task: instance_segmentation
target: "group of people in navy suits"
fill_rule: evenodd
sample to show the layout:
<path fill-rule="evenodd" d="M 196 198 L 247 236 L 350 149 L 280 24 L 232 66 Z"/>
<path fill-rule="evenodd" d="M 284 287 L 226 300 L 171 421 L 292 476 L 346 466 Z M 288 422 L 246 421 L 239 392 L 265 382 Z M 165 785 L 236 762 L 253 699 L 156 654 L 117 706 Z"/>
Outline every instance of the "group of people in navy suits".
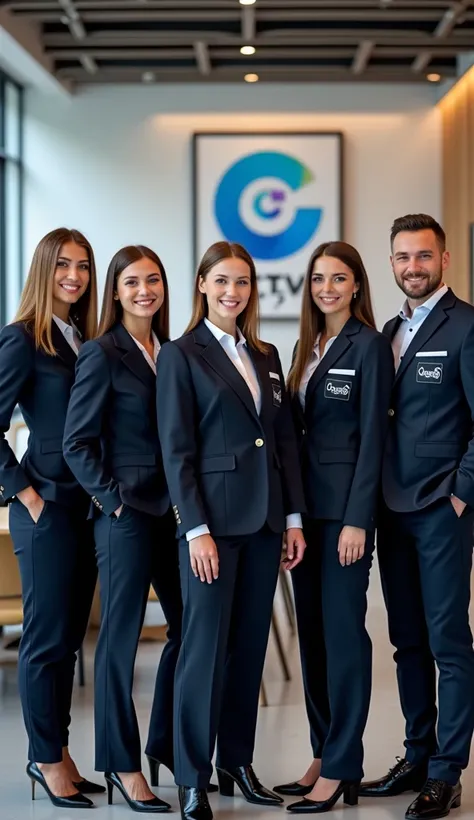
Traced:
<path fill-rule="evenodd" d="M 432 217 L 417 213 L 396 219 L 391 230 L 391 265 L 405 301 L 398 315 L 379 333 L 375 326 L 368 277 L 358 250 L 343 241 L 323 243 L 310 256 L 304 281 L 299 336 L 286 379 L 275 347 L 259 339 L 257 275 L 254 260 L 240 244 L 218 241 L 206 251 L 196 272 L 191 321 L 181 338 L 169 341 L 169 293 L 165 268 L 153 249 L 140 245 L 120 248 L 108 267 L 98 328 L 96 271 L 92 246 L 79 231 L 60 228 L 43 237 L 35 252 L 16 318 L 0 332 L 0 500 L 10 505 L 10 529 L 22 577 L 24 624 L 19 653 L 19 687 L 29 745 L 27 771 L 33 790 L 40 784 L 54 805 L 67 809 L 94 807 L 90 796 L 106 788 L 82 777 L 67 747 L 76 654 L 83 641 L 98 576 L 102 615 L 95 659 L 95 768 L 104 774 L 110 804 L 115 787 L 132 810 L 145 813 L 169 812 L 171 806 L 154 794 L 162 764 L 175 774 L 182 820 L 212 820 L 209 791 L 232 797 L 236 785 L 249 803 L 279 807 L 285 794 L 295 799 L 285 808 L 293 814 L 328 812 L 341 797 L 350 806 L 360 798 L 419 792 L 405 813 L 408 820 L 436 820 L 461 804 L 461 771 L 467 767 L 474 724 L 474 655 L 469 613 L 474 497 L 474 307 L 458 299 L 443 279 L 450 262 L 444 231 Z M 270 789 L 261 784 L 252 768 L 260 686 L 280 564 L 292 575 L 306 704 L 313 759 L 301 778 Z M 372 645 L 366 629 L 367 589 L 376 544 L 406 730 L 405 755 L 379 780 L 364 783 L 362 743 L 371 697 Z M 158 668 L 146 750 L 150 768 L 150 786 L 142 773 L 140 734 L 132 696 L 135 660 L 150 584 L 155 588 L 168 622 L 168 638 Z M 28 448 L 20 463 L 5 438 L 17 404 L 29 430 Z M 214 749 L 218 785 L 211 783 Z"/>

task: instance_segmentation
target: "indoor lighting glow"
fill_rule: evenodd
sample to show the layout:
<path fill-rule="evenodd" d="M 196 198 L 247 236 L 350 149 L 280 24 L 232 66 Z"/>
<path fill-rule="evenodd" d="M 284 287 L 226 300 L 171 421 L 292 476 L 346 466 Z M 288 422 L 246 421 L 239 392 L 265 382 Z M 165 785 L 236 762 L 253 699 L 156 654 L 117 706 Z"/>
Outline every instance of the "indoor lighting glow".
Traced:
<path fill-rule="evenodd" d="M 241 47 L 240 52 L 241 54 L 246 55 L 251 55 L 255 54 L 256 49 L 252 46 L 249 45 Z"/>
<path fill-rule="evenodd" d="M 438 82 L 441 78 L 440 74 L 436 73 L 431 73 L 427 75 L 427 80 L 431 82 Z"/>
<path fill-rule="evenodd" d="M 249 73 L 244 76 L 244 80 L 249 83 L 253 83 L 258 82 L 259 78 L 258 74 L 254 73 Z"/>
<path fill-rule="evenodd" d="M 151 71 L 144 71 L 142 75 L 142 81 L 145 83 L 150 83 L 155 81 L 155 73 Z"/>
<path fill-rule="evenodd" d="M 243 5 L 251 5 L 255 4 L 256 0 L 239 0 L 240 4 Z"/>

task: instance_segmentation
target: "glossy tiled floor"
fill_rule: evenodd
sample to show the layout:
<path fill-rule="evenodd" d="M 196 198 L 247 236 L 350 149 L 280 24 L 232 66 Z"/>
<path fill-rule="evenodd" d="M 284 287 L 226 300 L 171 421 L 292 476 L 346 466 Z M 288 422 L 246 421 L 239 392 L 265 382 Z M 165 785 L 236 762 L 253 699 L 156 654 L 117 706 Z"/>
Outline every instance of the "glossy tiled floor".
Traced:
<path fill-rule="evenodd" d="M 291 683 L 283 683 L 274 645 L 271 640 L 266 664 L 265 679 L 269 705 L 260 711 L 255 767 L 260 779 L 269 786 L 301 776 L 310 758 L 296 645 L 285 626 L 284 635 L 293 677 Z M 0 652 L 0 803 L 0 820 L 82 820 L 86 817 L 91 818 L 90 812 L 82 810 L 67 812 L 54 808 L 38 788 L 35 803 L 30 801 L 30 786 L 25 774 L 26 748 L 16 684 L 16 669 L 11 652 Z M 374 643 L 374 686 L 371 714 L 366 734 L 366 776 L 377 776 L 386 771 L 396 754 L 402 754 L 403 725 L 398 702 L 391 648 L 387 641 L 385 616 L 381 601 L 376 569 L 373 573 L 370 600 L 369 627 Z M 84 690 L 77 688 L 75 693 L 71 750 L 85 776 L 93 776 L 93 743 L 91 670 L 93 641 L 87 648 L 87 684 Z M 141 643 L 136 671 L 136 705 L 145 735 L 156 666 L 161 648 L 161 643 Z M 402 819 L 412 795 L 402 797 L 376 801 L 362 800 L 357 808 L 341 807 L 332 813 L 333 820 L 389 820 Z M 212 805 L 220 820 L 265 820 L 286 816 L 282 809 L 260 810 L 238 797 L 231 799 L 212 794 Z M 470 768 L 464 775 L 463 807 L 450 813 L 453 820 L 474 820 L 474 758 Z M 118 795 L 114 807 L 108 807 L 103 796 L 96 800 L 98 808 L 94 817 L 115 820 L 131 816 L 131 812 Z M 170 774 L 164 770 L 159 794 L 177 809 L 177 793 Z M 284 627 L 283 615 L 280 620 Z"/>

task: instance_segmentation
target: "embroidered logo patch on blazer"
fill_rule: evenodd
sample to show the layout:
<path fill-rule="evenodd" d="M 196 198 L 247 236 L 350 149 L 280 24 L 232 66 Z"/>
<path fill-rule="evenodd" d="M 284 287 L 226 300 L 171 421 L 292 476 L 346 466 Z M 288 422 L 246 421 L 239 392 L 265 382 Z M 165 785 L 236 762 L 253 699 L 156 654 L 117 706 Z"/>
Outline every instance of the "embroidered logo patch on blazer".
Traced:
<path fill-rule="evenodd" d="M 418 383 L 437 384 L 441 384 L 443 377 L 443 363 L 437 363 L 421 361 L 417 362 L 416 373 L 416 380 Z"/>
<path fill-rule="evenodd" d="M 325 398 L 338 399 L 338 400 L 349 401 L 352 388 L 352 382 L 327 378 L 325 384 L 325 389 L 324 394 Z"/>

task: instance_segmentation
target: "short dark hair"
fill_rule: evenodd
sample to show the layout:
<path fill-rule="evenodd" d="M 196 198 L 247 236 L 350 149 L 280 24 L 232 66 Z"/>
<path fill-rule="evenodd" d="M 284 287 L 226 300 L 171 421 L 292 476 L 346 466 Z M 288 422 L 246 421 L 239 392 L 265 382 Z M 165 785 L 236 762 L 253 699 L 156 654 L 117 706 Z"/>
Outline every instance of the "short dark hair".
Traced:
<path fill-rule="evenodd" d="M 444 252 L 446 248 L 446 234 L 441 226 L 432 216 L 423 213 L 419 214 L 410 214 L 397 218 L 393 223 L 390 236 L 391 247 L 393 247 L 393 243 L 396 236 L 401 232 L 417 232 L 423 230 L 432 230 L 437 239 L 441 252 Z"/>

